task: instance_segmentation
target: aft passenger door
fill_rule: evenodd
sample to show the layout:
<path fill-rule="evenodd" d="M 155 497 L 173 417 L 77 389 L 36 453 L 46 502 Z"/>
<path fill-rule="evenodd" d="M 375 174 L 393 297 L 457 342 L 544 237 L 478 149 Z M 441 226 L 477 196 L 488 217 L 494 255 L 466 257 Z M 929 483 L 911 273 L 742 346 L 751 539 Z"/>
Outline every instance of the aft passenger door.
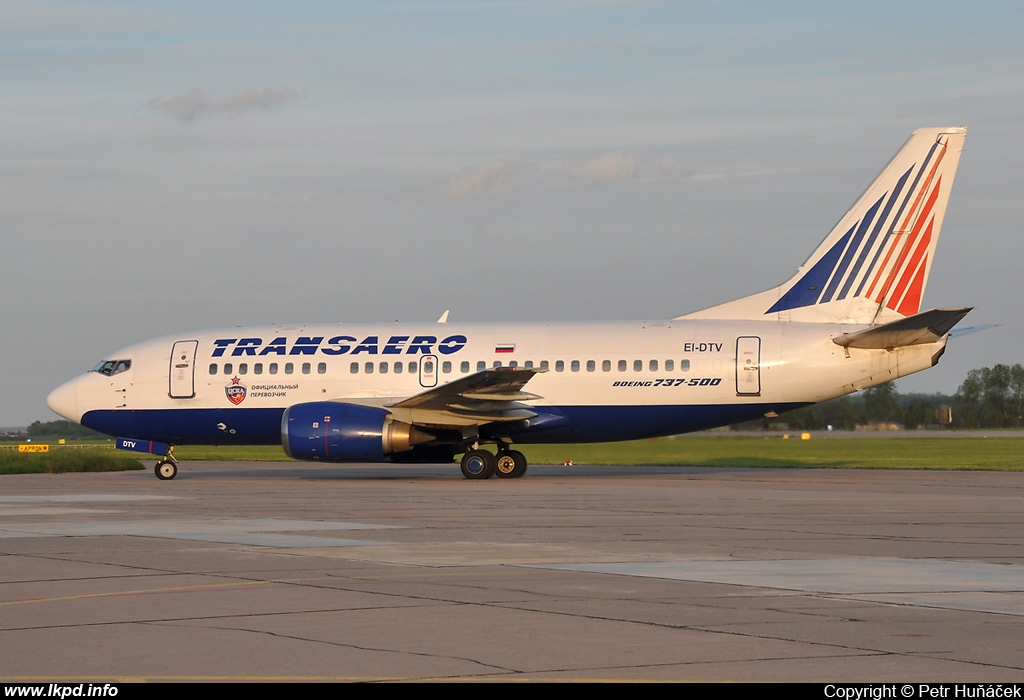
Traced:
<path fill-rule="evenodd" d="M 736 392 L 738 396 L 759 396 L 761 391 L 760 380 L 760 347 L 761 341 L 760 337 L 746 336 L 737 337 L 736 346 L 736 366 L 735 370 Z"/>
<path fill-rule="evenodd" d="M 184 399 L 193 398 L 195 394 L 194 381 L 194 367 L 198 341 L 194 340 L 175 341 L 170 356 L 169 381 L 169 394 L 170 398 Z"/>

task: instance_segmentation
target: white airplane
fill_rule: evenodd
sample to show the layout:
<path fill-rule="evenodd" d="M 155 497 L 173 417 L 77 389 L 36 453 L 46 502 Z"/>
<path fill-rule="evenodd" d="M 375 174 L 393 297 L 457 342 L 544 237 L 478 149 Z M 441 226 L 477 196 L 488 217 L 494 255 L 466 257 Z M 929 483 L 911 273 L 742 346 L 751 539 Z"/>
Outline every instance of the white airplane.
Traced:
<path fill-rule="evenodd" d="M 516 445 L 630 440 L 684 433 L 781 413 L 877 385 L 933 366 L 943 354 L 951 330 L 971 308 L 919 311 L 966 131 L 965 127 L 918 129 L 797 272 L 779 287 L 667 320 L 601 323 L 448 324 L 446 312 L 435 324 L 263 326 L 183 333 L 145 342 L 115 352 L 89 372 L 60 386 L 47 397 L 55 413 L 118 439 L 118 448 L 163 455 L 154 470 L 160 479 L 172 479 L 178 471 L 172 447 L 181 444 L 281 444 L 291 458 L 329 462 L 450 462 L 459 453 L 465 478 L 522 477 L 528 462 Z"/>

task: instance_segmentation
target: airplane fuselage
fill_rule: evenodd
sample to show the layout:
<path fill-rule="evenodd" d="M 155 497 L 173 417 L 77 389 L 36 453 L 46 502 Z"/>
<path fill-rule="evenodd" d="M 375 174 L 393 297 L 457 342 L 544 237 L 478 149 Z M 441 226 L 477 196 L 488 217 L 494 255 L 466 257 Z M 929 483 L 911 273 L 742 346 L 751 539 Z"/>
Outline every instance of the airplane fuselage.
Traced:
<path fill-rule="evenodd" d="M 541 415 L 564 417 L 546 429 L 509 420 L 493 431 L 519 443 L 610 441 L 653 437 L 699 430 L 781 412 L 852 392 L 932 366 L 944 342 L 885 350 L 846 349 L 831 339 L 863 327 L 808 323 L 675 320 L 607 323 L 532 324 L 315 325 L 235 328 L 172 336 L 135 345 L 112 354 L 107 364 L 126 363 L 128 368 L 116 373 L 93 372 L 55 391 L 53 399 L 87 426 L 112 435 L 182 444 L 279 444 L 282 413 L 291 405 L 325 401 L 384 407 L 403 398 L 492 367 L 542 370 L 529 383 L 530 392 L 542 398 L 520 402 Z M 387 408 L 393 419 L 435 428 L 459 430 L 479 422 L 457 409 L 423 417 L 415 408 Z"/>

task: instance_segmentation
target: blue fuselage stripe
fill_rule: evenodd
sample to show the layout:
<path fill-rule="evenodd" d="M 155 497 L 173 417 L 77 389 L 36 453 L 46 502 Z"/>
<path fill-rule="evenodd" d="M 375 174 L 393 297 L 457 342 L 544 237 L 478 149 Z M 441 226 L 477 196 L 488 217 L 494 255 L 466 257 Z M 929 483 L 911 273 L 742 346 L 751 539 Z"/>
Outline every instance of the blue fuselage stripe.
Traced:
<path fill-rule="evenodd" d="M 563 426 L 546 430 L 532 430 L 513 424 L 492 423 L 481 427 L 481 437 L 510 437 L 520 443 L 602 442 L 649 438 L 707 429 L 758 418 L 769 412 L 779 413 L 808 405 L 804 403 L 750 404 L 651 406 L 573 406 L 556 408 L 568 420 Z M 90 411 L 81 418 L 84 426 L 110 435 L 178 444 L 238 445 L 281 444 L 281 420 L 284 408 L 233 409 L 178 409 L 119 411 Z"/>

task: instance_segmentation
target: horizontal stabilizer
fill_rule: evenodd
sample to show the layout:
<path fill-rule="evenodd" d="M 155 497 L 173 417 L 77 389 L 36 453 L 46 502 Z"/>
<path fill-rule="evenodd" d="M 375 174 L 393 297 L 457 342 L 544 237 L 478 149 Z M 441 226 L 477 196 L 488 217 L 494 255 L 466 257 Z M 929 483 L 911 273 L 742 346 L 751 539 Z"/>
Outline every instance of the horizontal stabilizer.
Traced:
<path fill-rule="evenodd" d="M 964 317 L 971 311 L 971 306 L 945 309 L 935 309 L 889 323 L 833 338 L 833 342 L 840 346 L 865 349 L 888 349 L 905 346 L 932 343 L 941 339 Z"/>
<path fill-rule="evenodd" d="M 951 330 L 949 334 L 950 338 L 958 338 L 995 327 L 1000 324 L 978 324 L 976 325 L 961 327 Z"/>

